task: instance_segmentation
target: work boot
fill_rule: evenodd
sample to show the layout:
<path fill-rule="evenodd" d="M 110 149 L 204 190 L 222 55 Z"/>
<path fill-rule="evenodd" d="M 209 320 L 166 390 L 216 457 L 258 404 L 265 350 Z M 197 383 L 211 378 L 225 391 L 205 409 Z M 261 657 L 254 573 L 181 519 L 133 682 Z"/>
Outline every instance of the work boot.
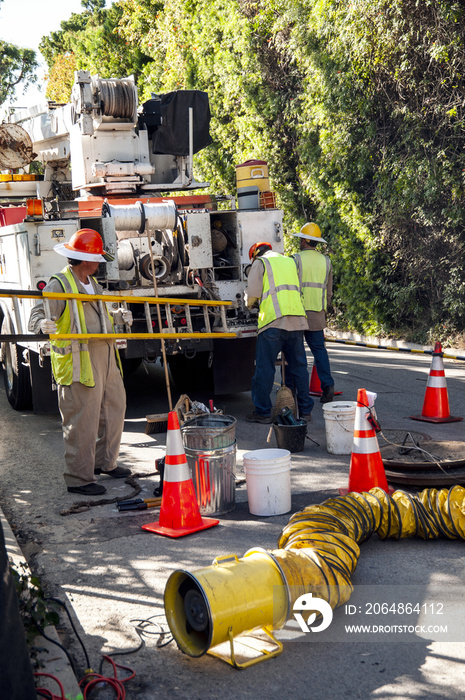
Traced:
<path fill-rule="evenodd" d="M 308 423 L 312 421 L 312 417 L 310 413 L 308 414 L 303 415 L 300 417 Z"/>
<path fill-rule="evenodd" d="M 104 474 L 111 477 L 116 478 L 122 478 L 127 477 L 131 475 L 130 469 L 118 466 L 113 469 L 114 470 L 108 471 L 104 471 L 98 467 L 93 470 L 96 475 Z"/>
<path fill-rule="evenodd" d="M 325 386 L 322 391 L 322 395 L 320 399 L 321 404 L 322 403 L 327 403 L 332 401 L 334 396 L 334 386 L 332 385 L 328 385 L 330 386 Z"/>
<path fill-rule="evenodd" d="M 89 496 L 100 495 L 106 492 L 106 488 L 99 484 L 95 483 L 91 483 L 85 485 L 73 487 L 67 487 L 68 492 L 72 493 L 76 493 Z"/>
<path fill-rule="evenodd" d="M 269 424 L 273 421 L 272 420 L 271 416 L 267 416 L 258 414 L 254 411 L 254 412 L 246 416 L 245 420 L 248 422 L 260 423 L 265 424 Z"/>

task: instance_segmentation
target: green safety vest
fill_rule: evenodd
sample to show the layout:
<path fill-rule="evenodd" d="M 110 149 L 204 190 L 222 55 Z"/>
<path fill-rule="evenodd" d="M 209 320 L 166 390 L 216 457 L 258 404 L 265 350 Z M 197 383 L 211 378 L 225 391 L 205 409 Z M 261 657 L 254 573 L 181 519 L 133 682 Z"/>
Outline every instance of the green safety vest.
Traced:
<path fill-rule="evenodd" d="M 296 267 L 292 260 L 278 253 L 268 252 L 259 258 L 264 265 L 263 288 L 259 309 L 258 324 L 259 329 L 279 318 L 286 316 L 305 316 L 305 311 L 302 303 Z"/>
<path fill-rule="evenodd" d="M 299 281 L 301 286 L 303 302 L 305 310 L 319 312 L 327 309 L 327 287 L 331 266 L 331 262 L 329 258 L 316 250 L 305 250 L 292 256 L 296 263 Z"/>
<path fill-rule="evenodd" d="M 95 386 L 88 346 L 87 339 L 68 339 L 66 340 L 53 340 L 51 344 L 51 361 L 53 374 L 58 385 L 67 385 L 77 381 L 89 387 Z M 77 333 L 78 329 L 70 300 L 66 300 L 65 309 L 56 323 L 59 334 Z M 59 280 L 65 293 L 79 293 L 73 274 L 68 265 L 60 273 L 52 276 Z M 77 299 L 77 310 L 82 334 L 87 333 L 83 303 Z M 122 368 L 118 351 L 115 345 L 116 358 L 119 368 L 122 374 Z M 113 321 L 108 313 L 111 322 L 113 328 Z"/>

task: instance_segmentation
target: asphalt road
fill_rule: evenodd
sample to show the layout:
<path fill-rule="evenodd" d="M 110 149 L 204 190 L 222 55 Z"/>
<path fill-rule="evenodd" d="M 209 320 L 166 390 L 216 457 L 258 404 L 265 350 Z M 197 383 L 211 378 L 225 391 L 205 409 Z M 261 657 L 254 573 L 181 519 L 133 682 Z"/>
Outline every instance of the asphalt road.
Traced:
<path fill-rule="evenodd" d="M 451 626 L 441 639 L 421 630 L 412 635 L 363 633 L 356 637 L 336 632 L 326 637 L 303 633 L 291 622 L 280 634 L 285 650 L 279 655 L 240 672 L 209 654 L 196 659 L 181 653 L 174 642 L 162 646 L 170 637 L 164 615 L 163 594 L 168 576 L 176 570 L 194 571 L 209 566 L 215 557 L 234 553 L 240 557 L 251 548 L 275 549 L 278 536 L 291 514 L 260 518 L 249 513 L 244 479 L 237 484 L 235 509 L 221 518 L 219 526 L 179 539 L 168 539 L 142 530 L 141 525 L 156 519 L 156 511 L 119 513 L 114 504 L 95 507 L 82 513 L 64 516 L 59 514 L 78 499 L 66 492 L 62 474 L 62 441 L 59 415 L 37 416 L 29 412 L 14 413 L 2 392 L 0 396 L 0 504 L 33 571 L 40 576 L 47 593 L 67 601 L 94 668 L 98 667 L 101 654 L 134 649 L 139 643 L 134 620 L 144 621 L 145 644 L 139 651 L 114 659 L 134 669 L 137 676 L 126 685 L 128 700 L 176 699 L 276 699 L 286 697 L 320 700 L 350 698 L 385 700 L 396 698 L 462 698 L 465 656 L 465 632 L 455 627 L 465 616 L 462 592 L 465 569 L 465 541 L 381 540 L 375 535 L 361 546 L 361 553 L 353 579 L 358 623 L 375 622 L 368 616 L 367 601 L 381 605 L 389 595 L 396 604 L 411 600 L 424 613 L 421 622 L 447 623 Z M 421 413 L 431 358 L 427 356 L 328 344 L 339 400 L 354 401 L 360 386 L 377 393 L 376 410 L 383 429 L 414 430 L 440 440 L 464 440 L 464 422 L 435 425 L 412 421 L 408 416 Z M 159 479 L 153 474 L 155 459 L 164 455 L 165 434 L 145 435 L 145 415 L 167 410 L 163 373 L 158 365 L 140 369 L 126 380 L 128 407 L 119 462 L 141 475 L 142 497 L 150 497 Z M 292 454 L 292 512 L 323 501 L 347 486 L 350 456 L 327 453 L 322 405 L 316 401 L 309 433 L 304 452 Z M 250 450 L 274 446 L 266 443 L 268 426 L 245 423 L 244 417 L 251 409 L 250 396 L 246 393 L 218 398 L 214 403 L 236 418 L 237 474 L 243 478 L 242 455 Z M 452 415 L 465 416 L 465 362 L 444 360 Z M 60 632 L 82 674 L 86 664 L 80 647 L 64 616 Z M 101 476 L 109 498 L 131 493 L 129 485 Z M 350 617 L 341 607 L 334 614 L 334 630 Z M 199 394 L 189 398 L 206 401 L 210 397 Z M 261 580 L 249 584 L 259 590 Z M 418 623 L 419 613 L 410 618 Z"/>

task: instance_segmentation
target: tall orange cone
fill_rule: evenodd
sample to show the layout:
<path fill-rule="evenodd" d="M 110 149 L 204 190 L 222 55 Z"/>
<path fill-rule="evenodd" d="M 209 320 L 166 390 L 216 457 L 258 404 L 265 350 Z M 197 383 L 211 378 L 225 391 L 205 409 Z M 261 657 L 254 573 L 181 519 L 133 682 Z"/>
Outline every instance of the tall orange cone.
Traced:
<path fill-rule="evenodd" d="M 314 363 L 313 366 L 310 381 L 309 390 L 309 394 L 313 396 L 321 396 L 323 392 L 322 389 L 316 366 Z M 335 391 L 333 395 L 339 395 L 343 393 L 342 391 Z"/>
<path fill-rule="evenodd" d="M 389 492 L 385 471 L 374 427 L 369 422 L 366 416 L 370 415 L 366 390 L 362 388 L 358 390 L 354 429 L 354 437 L 350 463 L 348 492 L 353 491 L 359 492 L 368 491 L 372 488 L 377 487 Z M 346 494 L 345 490 L 339 491 Z"/>
<path fill-rule="evenodd" d="M 142 529 L 170 537 L 176 538 L 215 526 L 220 522 L 216 519 L 201 517 L 188 464 L 183 445 L 177 411 L 171 411 L 168 415 L 168 426 L 162 499 L 159 520 L 142 526 Z"/>
<path fill-rule="evenodd" d="M 432 362 L 427 384 L 422 412 L 420 416 L 410 416 L 411 419 L 434 423 L 456 422 L 464 419 L 461 417 L 455 417 L 450 415 L 448 395 L 444 369 L 442 347 L 440 342 L 436 342 L 434 350 L 432 354 Z"/>

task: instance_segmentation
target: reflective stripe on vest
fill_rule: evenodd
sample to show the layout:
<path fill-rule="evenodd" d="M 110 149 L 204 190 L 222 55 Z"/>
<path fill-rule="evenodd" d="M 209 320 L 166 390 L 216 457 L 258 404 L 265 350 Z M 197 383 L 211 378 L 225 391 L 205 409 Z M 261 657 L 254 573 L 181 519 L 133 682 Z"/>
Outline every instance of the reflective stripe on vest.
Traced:
<path fill-rule="evenodd" d="M 300 295 L 299 282 L 296 268 L 292 260 L 277 253 L 268 252 L 260 258 L 264 265 L 263 286 L 258 319 L 258 328 L 260 329 L 278 318 L 285 316 L 306 316 Z"/>
<path fill-rule="evenodd" d="M 70 340 L 55 340 L 51 346 L 51 358 L 53 374 L 57 383 L 63 385 L 69 385 L 73 382 L 79 382 L 87 386 L 95 386 L 87 340 L 72 339 Z M 68 334 L 79 332 L 75 318 L 72 306 L 67 299 L 64 311 L 57 321 L 58 333 Z M 79 293 L 73 274 L 68 266 L 54 276 L 61 284 L 65 293 Z M 77 300 L 78 315 L 82 333 L 87 333 L 84 310 L 82 302 Z M 116 359 L 121 375 L 123 374 L 119 351 L 114 345 Z M 113 328 L 113 321 L 107 310 L 108 317 Z"/>
<path fill-rule="evenodd" d="M 69 340 L 54 340 L 51 344 L 51 359 L 53 374 L 58 385 L 69 385 L 74 382 L 79 382 L 87 386 L 95 386 L 88 348 L 87 340 L 80 342 L 78 338 Z M 66 334 L 79 332 L 71 304 L 66 300 L 65 308 L 60 318 L 56 321 L 58 333 Z M 61 284 L 65 293 L 79 293 L 75 280 L 69 267 L 67 267 L 54 276 Z M 81 302 L 77 301 L 78 314 L 82 334 L 87 332 L 83 307 Z"/>
<path fill-rule="evenodd" d="M 301 286 L 304 306 L 306 311 L 314 311 L 318 312 L 327 309 L 327 287 L 331 265 L 330 259 L 322 254 L 315 250 L 306 250 L 296 254 L 293 257 L 296 263 L 299 281 Z"/>

